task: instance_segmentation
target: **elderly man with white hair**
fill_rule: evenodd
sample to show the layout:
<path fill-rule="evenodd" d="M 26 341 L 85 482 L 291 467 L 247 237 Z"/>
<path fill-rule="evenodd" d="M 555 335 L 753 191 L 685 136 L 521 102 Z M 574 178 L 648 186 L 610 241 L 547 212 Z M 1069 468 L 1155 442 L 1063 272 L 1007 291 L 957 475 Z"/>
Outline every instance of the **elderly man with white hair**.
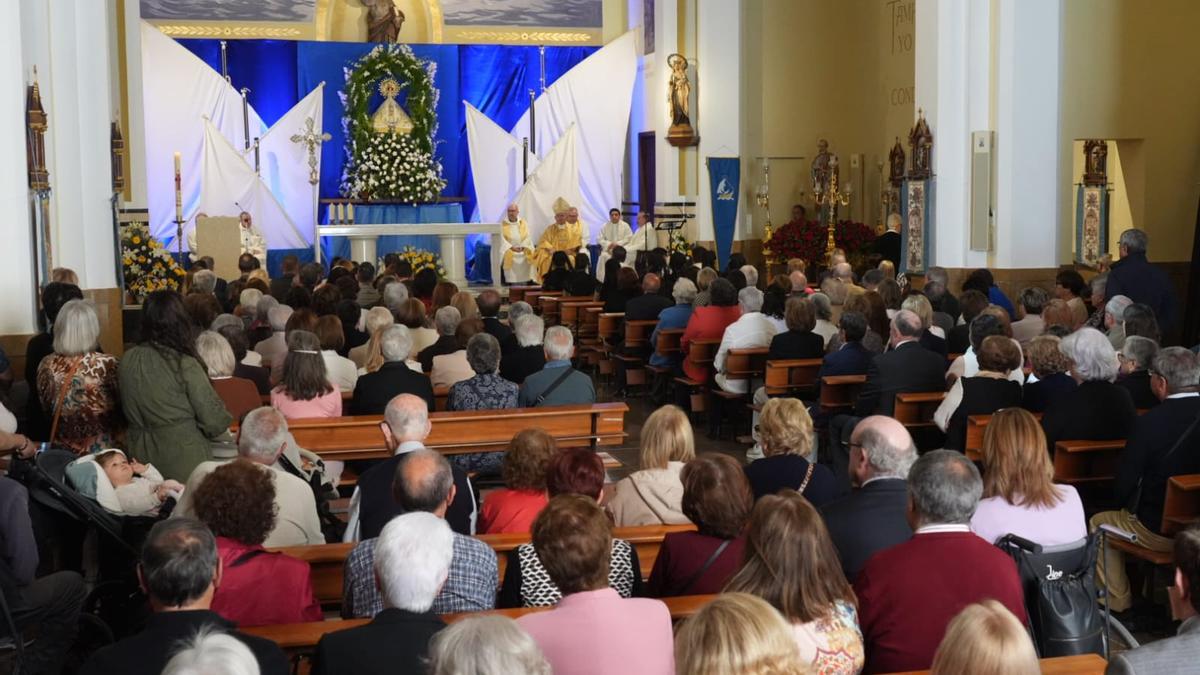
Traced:
<path fill-rule="evenodd" d="M 456 308 L 449 305 L 438 309 L 434 316 L 434 325 L 439 337 L 433 344 L 420 351 L 417 358 L 421 365 L 424 372 L 429 373 L 432 369 L 434 356 L 453 354 L 461 349 L 455 336 L 458 326 L 462 319 L 460 311 Z"/>
<path fill-rule="evenodd" d="M 1105 335 L 1092 328 L 1082 328 L 1061 340 L 1059 349 L 1071 362 L 1070 374 L 1078 384 L 1076 388 L 1051 400 L 1044 411 L 1042 426 L 1046 434 L 1048 448 L 1052 451 L 1058 440 L 1115 440 L 1127 438 L 1137 418 L 1137 412 L 1128 390 L 1113 383 L 1120 369 L 1117 355 Z"/>
<path fill-rule="evenodd" d="M 1124 318 L 1125 310 L 1133 303 L 1131 299 L 1123 295 L 1116 295 L 1109 299 L 1105 305 L 1104 326 L 1107 337 L 1115 350 L 1121 350 L 1126 338 L 1124 326 Z"/>
<path fill-rule="evenodd" d="M 526 377 L 520 389 L 519 404 L 523 407 L 538 407 L 577 404 L 590 404 L 595 402 L 595 391 L 591 378 L 587 375 L 574 369 L 571 362 L 574 352 L 573 336 L 565 326 L 552 326 L 546 330 L 543 347 L 546 361 L 542 370 Z"/>
<path fill-rule="evenodd" d="M 402 455 L 425 448 L 424 442 L 432 428 L 427 407 L 421 398 L 404 393 L 394 398 L 388 405 L 380 425 L 386 446 L 392 454 L 390 458 L 376 464 L 362 474 L 350 501 L 348 522 L 343 541 L 357 541 L 377 537 L 389 520 L 409 510 L 398 501 L 398 496 L 392 488 Z M 476 510 L 474 494 L 469 477 L 458 467 L 452 466 L 454 495 L 445 511 L 445 518 L 455 532 L 466 535 L 474 533 Z"/>
<path fill-rule="evenodd" d="M 848 293 L 852 294 L 865 292 L 866 289 L 856 284 L 852 268 L 849 263 L 844 261 L 836 264 L 833 269 L 835 278 L 839 280 L 846 288 Z"/>
<path fill-rule="evenodd" d="M 201 293 L 214 294 L 217 281 L 217 276 L 214 271 L 206 269 L 202 269 L 195 272 L 193 275 L 190 292 L 195 293 Z"/>
<path fill-rule="evenodd" d="M 327 634 L 318 642 L 312 672 L 316 675 L 350 674 L 363 675 L 425 672 L 429 641 L 446 625 L 432 609 L 436 597 L 449 577 L 454 551 L 454 535 L 444 521 L 432 513 L 415 512 L 397 516 L 382 529 L 375 547 L 373 568 L 386 606 L 369 624 Z"/>
<path fill-rule="evenodd" d="M 544 321 L 530 311 L 513 318 L 510 309 L 510 318 L 513 328 L 512 339 L 517 345 L 501 353 L 500 374 L 505 380 L 521 385 L 528 376 L 542 370 L 546 362 L 545 351 L 543 347 Z M 514 303 L 514 307 L 525 303 Z"/>
<path fill-rule="evenodd" d="M 509 332 L 502 337 L 498 337 L 502 354 L 506 355 L 511 351 L 518 349 L 520 345 L 515 333 L 515 328 L 517 320 L 522 316 L 534 314 L 532 306 L 528 303 L 523 301 L 518 301 L 510 304 L 508 312 L 508 324 Z M 485 330 L 486 328 L 486 318 L 485 320 Z"/>
<path fill-rule="evenodd" d="M 287 422 L 283 415 L 272 407 L 260 407 L 248 413 L 240 425 L 237 441 L 238 457 L 254 463 L 270 473 L 275 484 L 275 502 L 277 515 L 275 525 L 263 543 L 265 547 L 301 546 L 325 543 L 313 489 L 299 474 L 302 450 L 296 446 L 289 433 Z M 183 493 L 172 517 L 195 517 L 191 496 L 203 480 L 226 461 L 207 461 L 198 465 L 189 476 Z M 296 472 L 289 470 L 289 464 Z"/>
<path fill-rule="evenodd" d="M 377 371 L 360 376 L 355 387 L 351 407 L 354 415 L 381 415 L 391 400 L 402 394 L 410 394 L 425 400 L 429 412 L 434 409 L 435 401 L 433 388 L 429 377 L 410 368 L 406 362 L 412 349 L 412 340 L 410 332 L 406 326 L 395 324 L 383 328 L 378 339 L 384 362 Z"/>
<path fill-rule="evenodd" d="M 743 274 L 746 280 L 748 287 L 757 287 L 759 279 L 759 274 L 757 268 L 753 265 L 747 264 L 740 267 L 740 270 Z"/>
<path fill-rule="evenodd" d="M 287 354 L 286 331 L 286 325 L 293 312 L 292 308 L 286 305 L 279 305 L 268 309 L 267 318 L 272 332 L 271 337 L 256 344 L 253 350 L 261 356 L 263 367 L 269 367 L 277 362 L 282 363 Z"/>
<path fill-rule="evenodd" d="M 725 372 L 725 364 L 730 349 L 768 348 L 772 339 L 777 333 L 777 326 L 762 313 L 763 293 L 751 285 L 738 292 L 739 305 L 742 314 L 735 322 L 726 327 L 714 361 L 714 367 L 716 371 L 716 382 L 724 391 L 741 394 L 748 394 L 748 382 L 743 379 L 728 379 Z"/>
<path fill-rule="evenodd" d="M 1172 550 L 1172 540 L 1160 531 L 1168 481 L 1171 476 L 1200 473 L 1200 455 L 1195 450 L 1200 431 L 1200 359 L 1189 350 L 1181 347 L 1168 347 L 1159 351 L 1152 361 L 1152 387 L 1162 403 L 1136 419 L 1120 457 L 1120 465 L 1116 473 L 1115 503 L 1132 507 L 1095 514 L 1090 522 L 1093 531 L 1105 524 L 1136 534 L 1136 545 L 1152 551 L 1167 552 Z M 1132 593 L 1125 573 L 1123 554 L 1109 546 L 1099 570 L 1100 581 L 1106 586 L 1111 610 L 1124 611 L 1132 605 Z"/>

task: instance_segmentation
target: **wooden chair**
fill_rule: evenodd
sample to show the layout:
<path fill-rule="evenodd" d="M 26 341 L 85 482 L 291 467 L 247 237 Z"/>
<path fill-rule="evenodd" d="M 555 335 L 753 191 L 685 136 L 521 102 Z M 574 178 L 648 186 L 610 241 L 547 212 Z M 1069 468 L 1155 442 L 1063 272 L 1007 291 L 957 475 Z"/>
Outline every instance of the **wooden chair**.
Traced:
<path fill-rule="evenodd" d="M 552 291 L 544 290 L 540 288 L 527 290 L 524 294 L 524 301 L 531 305 L 536 314 L 541 315 L 542 310 L 541 297 L 558 297 L 562 295 L 563 291 Z"/>
<path fill-rule="evenodd" d="M 441 384 L 434 386 L 435 406 L 435 411 L 441 412 L 446 411 L 449 389 L 448 385 Z"/>
<path fill-rule="evenodd" d="M 827 413 L 842 411 L 853 408 L 859 393 L 866 380 L 866 375 L 850 375 L 846 376 L 826 376 L 821 379 L 820 399 L 819 401 L 822 412 Z"/>
<path fill-rule="evenodd" d="M 896 394 L 893 417 L 909 429 L 934 426 L 933 416 L 945 396 L 945 392 L 902 392 Z"/>
<path fill-rule="evenodd" d="M 657 353 L 664 356 L 670 356 L 678 354 L 681 352 L 680 342 L 685 329 L 666 329 L 664 330 L 659 330 L 654 350 Z M 651 372 L 655 373 L 656 377 L 669 375 L 671 371 L 670 367 L 648 366 L 648 368 Z"/>
<path fill-rule="evenodd" d="M 590 307 L 603 308 L 603 303 L 591 299 L 579 300 L 565 298 L 558 301 L 559 324 L 568 328 L 574 335 L 578 336 L 581 329 L 581 320 L 585 314 L 585 310 Z"/>
<path fill-rule="evenodd" d="M 508 286 L 508 303 L 510 304 L 521 301 L 526 301 L 526 297 L 527 293 L 541 290 L 541 286 L 529 285 L 522 285 L 518 286 Z"/>
<path fill-rule="evenodd" d="M 1054 479 L 1059 482 L 1075 485 L 1113 480 L 1118 466 L 1119 453 L 1125 446 L 1125 440 L 1086 441 L 1068 440 L 1055 443 L 1054 460 Z"/>
<path fill-rule="evenodd" d="M 720 345 L 721 339 L 703 339 L 690 342 L 684 358 L 688 362 L 711 373 L 712 366 L 715 359 L 715 355 Z M 685 376 L 675 378 L 674 382 L 691 389 L 690 401 L 692 413 L 703 412 L 707 409 L 707 396 L 705 392 L 707 381 L 699 382 Z"/>
<path fill-rule="evenodd" d="M 629 408 L 624 402 L 482 411 L 435 412 L 430 415 L 432 430 L 425 442 L 426 446 L 448 455 L 504 450 L 517 432 L 527 428 L 541 428 L 554 437 L 560 447 L 595 447 L 618 445 L 625 440 L 624 417 Z M 288 427 L 299 445 L 329 459 L 384 459 L 388 457 L 381 428 L 382 415 L 293 420 Z"/>
<path fill-rule="evenodd" d="M 817 382 L 817 376 L 823 361 L 822 359 L 792 359 L 780 360 L 770 360 L 765 363 L 764 384 L 766 392 L 769 396 L 797 395 L 815 390 Z"/>
<path fill-rule="evenodd" d="M 1200 519 L 1200 474 L 1189 474 L 1170 477 L 1168 481 L 1161 525 L 1161 531 L 1163 535 L 1169 537 Z"/>
<path fill-rule="evenodd" d="M 614 352 L 611 358 L 622 362 L 625 374 L 625 383 L 626 387 L 644 386 L 646 382 L 646 374 L 643 357 L 635 355 L 645 350 L 649 341 L 649 337 L 659 322 L 655 320 L 634 320 L 624 322 L 623 353 L 619 354 Z"/>
<path fill-rule="evenodd" d="M 595 344 L 588 349 L 596 355 L 598 370 L 599 375 L 613 375 L 614 367 L 612 359 L 612 348 L 616 343 L 621 331 L 625 313 L 605 313 L 602 308 L 595 308 L 596 318 L 596 335 Z M 587 313 L 591 314 L 594 308 L 588 308 Z"/>

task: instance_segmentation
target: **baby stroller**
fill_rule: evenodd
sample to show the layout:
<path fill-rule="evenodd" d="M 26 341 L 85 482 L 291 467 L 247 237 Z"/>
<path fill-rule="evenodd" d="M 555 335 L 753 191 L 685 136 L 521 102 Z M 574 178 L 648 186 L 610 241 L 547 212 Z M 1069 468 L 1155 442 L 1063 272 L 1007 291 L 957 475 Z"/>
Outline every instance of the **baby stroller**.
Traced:
<path fill-rule="evenodd" d="M 141 547 L 150 529 L 158 520 L 168 517 L 175 500 L 167 499 L 157 517 L 117 515 L 109 512 L 97 502 L 74 488 L 67 475 L 67 467 L 78 458 L 67 450 L 51 448 L 37 454 L 33 460 L 15 462 L 10 476 L 24 484 L 29 493 L 32 508 L 40 508 L 57 516 L 57 520 L 77 523 L 82 531 L 94 532 L 96 544 L 96 584 L 85 602 L 84 613 L 100 619 L 108 632 L 107 640 L 117 639 L 138 632 L 149 615 L 148 606 L 137 581 L 136 568 Z M 62 541 L 59 546 L 82 546 L 82 541 Z"/>

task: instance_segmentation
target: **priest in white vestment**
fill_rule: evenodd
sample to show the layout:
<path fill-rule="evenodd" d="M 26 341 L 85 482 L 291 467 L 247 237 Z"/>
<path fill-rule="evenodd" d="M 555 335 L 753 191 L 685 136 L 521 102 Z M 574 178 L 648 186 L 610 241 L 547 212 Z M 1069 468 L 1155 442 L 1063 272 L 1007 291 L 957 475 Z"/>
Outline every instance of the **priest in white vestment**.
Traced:
<path fill-rule="evenodd" d="M 598 237 L 600 252 L 596 270 L 597 280 L 603 283 L 605 278 L 606 263 L 612 256 L 612 250 L 618 246 L 627 250 L 626 266 L 631 266 L 634 256 L 628 252 L 634 236 L 631 226 L 621 218 L 621 213 L 618 209 L 614 208 L 609 211 L 610 220 L 602 227 Z"/>
<path fill-rule="evenodd" d="M 265 239 L 253 224 L 251 215 L 243 210 L 239 215 L 241 227 L 239 228 L 241 252 L 250 254 L 259 260 L 261 266 L 265 270 L 267 263 L 267 248 Z M 196 226 L 200 218 L 207 218 L 207 214 L 198 214 L 192 227 L 188 232 L 186 236 L 190 259 L 193 263 L 205 254 L 197 250 L 197 237 Z"/>
<path fill-rule="evenodd" d="M 510 204 L 507 208 L 506 217 L 502 222 L 501 263 L 505 281 L 509 283 L 540 283 L 540 279 L 530 257 L 533 251 L 533 245 L 526 221 L 519 217 L 519 210 L 517 204 Z"/>

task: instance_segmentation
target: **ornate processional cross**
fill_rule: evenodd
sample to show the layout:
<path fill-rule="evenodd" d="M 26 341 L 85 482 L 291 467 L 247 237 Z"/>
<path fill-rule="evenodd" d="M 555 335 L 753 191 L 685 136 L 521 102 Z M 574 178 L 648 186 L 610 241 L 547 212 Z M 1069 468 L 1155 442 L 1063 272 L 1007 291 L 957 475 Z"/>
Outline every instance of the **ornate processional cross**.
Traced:
<path fill-rule="evenodd" d="M 289 139 L 295 143 L 301 143 L 305 145 L 308 153 L 308 163 L 310 170 L 309 184 L 316 185 L 319 181 L 319 175 L 317 169 L 317 159 L 316 150 L 321 143 L 331 140 L 331 135 L 327 133 L 318 133 L 314 130 L 315 120 L 309 116 L 306 120 L 306 129 L 304 133 L 292 135 Z"/>

